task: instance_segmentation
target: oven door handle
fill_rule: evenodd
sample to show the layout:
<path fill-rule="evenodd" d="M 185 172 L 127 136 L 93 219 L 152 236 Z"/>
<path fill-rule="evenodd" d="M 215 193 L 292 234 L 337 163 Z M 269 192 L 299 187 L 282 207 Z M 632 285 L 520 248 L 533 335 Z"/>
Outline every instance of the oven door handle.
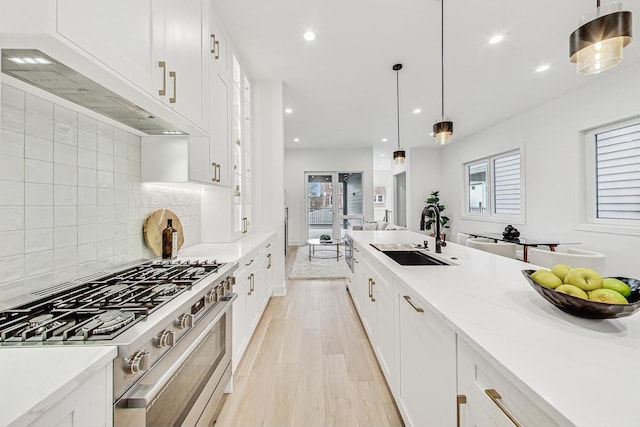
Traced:
<path fill-rule="evenodd" d="M 230 299 L 223 302 L 225 304 L 223 309 L 210 321 L 205 329 L 201 331 L 197 338 L 185 349 L 181 353 L 174 363 L 170 366 L 154 384 L 138 384 L 133 386 L 130 390 L 126 392 L 118 402 L 118 406 L 130 408 L 147 408 L 154 400 L 180 369 L 193 352 L 201 343 L 222 317 L 226 315 L 238 295 L 233 292 Z"/>

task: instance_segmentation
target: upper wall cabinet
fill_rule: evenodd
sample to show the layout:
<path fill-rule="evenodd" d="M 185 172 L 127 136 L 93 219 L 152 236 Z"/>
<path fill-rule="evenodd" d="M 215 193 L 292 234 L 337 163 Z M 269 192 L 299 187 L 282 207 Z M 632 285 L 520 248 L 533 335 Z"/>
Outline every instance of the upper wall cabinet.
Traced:
<path fill-rule="evenodd" d="M 101 1 L 93 0 L 31 0 L 27 2 L 20 0 L 3 0 L 0 10 L 0 48 L 36 49 L 123 98 L 129 103 L 168 123 L 170 127 L 200 136 L 208 133 L 206 94 L 208 90 L 208 56 L 210 49 L 209 0 L 137 0 L 132 2 L 124 0 Z"/>
<path fill-rule="evenodd" d="M 132 2 L 128 0 L 97 1 L 89 0 L 58 0 L 57 21 L 60 34 L 150 94 L 153 88 L 152 71 L 153 67 L 152 48 L 153 26 L 154 19 L 153 15 L 152 0 L 140 0 Z"/>
<path fill-rule="evenodd" d="M 206 128 L 204 99 L 203 95 L 206 91 L 207 84 L 205 80 L 207 65 L 204 49 L 208 39 L 206 32 L 208 28 L 208 8 L 203 0 L 158 0 L 153 3 L 154 14 L 153 35 L 154 80 L 158 95 L 172 108 Z"/>

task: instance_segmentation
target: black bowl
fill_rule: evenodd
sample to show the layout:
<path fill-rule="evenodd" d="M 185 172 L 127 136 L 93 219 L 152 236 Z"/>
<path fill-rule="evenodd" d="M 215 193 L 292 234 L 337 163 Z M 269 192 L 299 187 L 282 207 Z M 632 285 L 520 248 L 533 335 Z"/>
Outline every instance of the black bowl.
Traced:
<path fill-rule="evenodd" d="M 559 292 L 539 284 L 529 276 L 537 270 L 522 270 L 522 274 L 532 287 L 539 294 L 545 299 L 560 309 L 570 314 L 581 317 L 595 319 L 619 318 L 629 316 L 640 309 L 640 280 L 632 278 L 620 277 L 614 277 L 624 282 L 631 288 L 631 294 L 627 299 L 629 304 L 613 304 L 595 301 L 587 300 Z"/>

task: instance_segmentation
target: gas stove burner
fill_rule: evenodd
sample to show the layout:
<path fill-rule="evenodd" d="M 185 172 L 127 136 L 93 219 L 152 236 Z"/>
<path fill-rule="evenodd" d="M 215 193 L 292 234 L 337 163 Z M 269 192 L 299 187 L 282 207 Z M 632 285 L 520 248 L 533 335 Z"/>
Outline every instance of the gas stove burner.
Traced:
<path fill-rule="evenodd" d="M 107 334 L 121 328 L 134 320 L 135 316 L 135 312 L 125 312 L 118 310 L 111 310 L 99 315 L 96 320 L 101 322 L 100 326 L 96 327 L 93 331 L 93 335 Z"/>
<path fill-rule="evenodd" d="M 113 284 L 115 285 L 110 285 L 104 288 L 104 292 L 107 293 L 117 293 L 122 291 L 128 288 L 129 286 L 130 285 L 122 284 Z"/>
<path fill-rule="evenodd" d="M 33 317 L 29 321 L 29 326 L 34 327 L 41 326 L 42 324 L 47 322 L 53 319 L 54 315 L 52 314 L 44 314 Z"/>
<path fill-rule="evenodd" d="M 177 285 L 174 283 L 164 283 L 155 287 L 153 290 L 155 294 L 162 296 L 170 295 L 174 293 L 178 290 Z"/>

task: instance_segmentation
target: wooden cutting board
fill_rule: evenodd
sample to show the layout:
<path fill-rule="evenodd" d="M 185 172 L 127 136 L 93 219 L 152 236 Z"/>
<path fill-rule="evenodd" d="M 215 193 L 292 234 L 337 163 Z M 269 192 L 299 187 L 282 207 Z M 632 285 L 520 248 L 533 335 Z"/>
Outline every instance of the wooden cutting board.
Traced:
<path fill-rule="evenodd" d="M 162 231 L 167 227 L 167 219 L 171 218 L 173 223 L 173 227 L 178 231 L 178 249 L 179 251 L 184 242 L 184 236 L 182 224 L 175 213 L 168 209 L 158 209 L 148 214 L 144 221 L 143 228 L 143 234 L 145 242 L 152 252 L 157 256 L 161 256 L 162 252 Z"/>

